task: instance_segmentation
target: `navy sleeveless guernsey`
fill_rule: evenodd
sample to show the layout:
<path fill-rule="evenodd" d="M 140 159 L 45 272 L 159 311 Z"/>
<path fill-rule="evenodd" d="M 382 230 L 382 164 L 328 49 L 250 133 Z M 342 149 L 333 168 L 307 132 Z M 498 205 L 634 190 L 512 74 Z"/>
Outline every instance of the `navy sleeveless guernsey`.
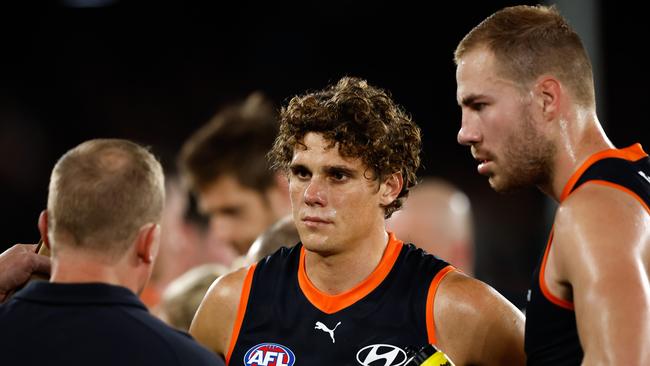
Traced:
<path fill-rule="evenodd" d="M 578 335 L 573 303 L 557 297 L 550 293 L 544 280 L 546 261 L 553 241 L 553 232 L 551 232 L 544 254 L 534 274 L 526 309 L 525 346 L 528 366 L 547 365 L 561 366 L 568 365 L 580 365 L 583 358 L 583 352 Z M 593 155 L 575 172 L 566 185 L 560 198 L 560 202 L 564 201 L 569 195 L 585 183 L 603 185 L 619 189 L 631 195 L 649 212 L 650 202 L 650 159 L 639 143 L 623 149 L 609 149 Z"/>
<path fill-rule="evenodd" d="M 226 360 L 228 365 L 265 366 L 377 365 L 388 366 L 401 365 L 406 359 L 404 347 L 435 343 L 435 327 L 433 319 L 434 297 L 439 283 L 446 274 L 455 268 L 409 243 L 405 245 L 391 234 L 382 259 L 371 275 L 352 289 L 333 297 L 317 290 L 307 277 L 304 266 L 305 250 L 301 244 L 289 249 L 283 248 L 250 268 L 245 279 L 238 311 Z"/>

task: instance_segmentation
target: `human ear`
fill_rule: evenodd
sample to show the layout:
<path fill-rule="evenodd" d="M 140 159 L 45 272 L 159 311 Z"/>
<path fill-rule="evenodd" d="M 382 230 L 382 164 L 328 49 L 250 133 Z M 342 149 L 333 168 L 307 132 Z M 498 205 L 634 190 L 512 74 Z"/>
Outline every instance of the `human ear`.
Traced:
<path fill-rule="evenodd" d="M 397 172 L 391 174 L 384 179 L 380 186 L 380 202 L 382 206 L 386 206 L 392 203 L 399 195 L 402 190 L 403 184 L 403 178 L 401 172 Z"/>
<path fill-rule="evenodd" d="M 561 82 L 553 76 L 544 76 L 539 78 L 536 84 L 536 94 L 539 98 L 540 104 L 539 102 L 544 119 L 548 121 L 555 120 L 560 110 L 561 102 L 561 98 L 564 92 Z"/>
<path fill-rule="evenodd" d="M 136 251 L 139 258 L 146 263 L 153 263 L 157 255 L 160 237 L 160 224 L 149 223 L 142 226 L 139 231 L 136 238 Z"/>
<path fill-rule="evenodd" d="M 48 214 L 47 210 L 43 210 L 40 215 L 38 221 L 38 227 L 40 235 L 44 245 L 45 245 L 49 250 L 50 246 L 48 235 Z"/>

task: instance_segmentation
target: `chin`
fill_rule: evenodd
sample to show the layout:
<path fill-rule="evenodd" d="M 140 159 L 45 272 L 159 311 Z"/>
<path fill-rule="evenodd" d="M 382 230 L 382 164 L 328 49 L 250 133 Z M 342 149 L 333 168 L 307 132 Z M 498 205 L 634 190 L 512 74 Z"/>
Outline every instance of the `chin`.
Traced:
<path fill-rule="evenodd" d="M 313 233 L 309 233 L 305 235 L 301 235 L 301 241 L 305 249 L 319 254 L 325 256 L 333 252 L 333 250 L 329 236 L 321 234 Z"/>
<path fill-rule="evenodd" d="M 490 185 L 495 192 L 500 193 L 513 193 L 518 192 L 522 190 L 528 186 L 524 184 L 518 184 L 518 182 L 509 181 L 502 179 L 501 180 L 491 177 L 489 181 Z"/>
<path fill-rule="evenodd" d="M 300 236 L 302 244 L 308 249 L 311 250 L 321 247 L 326 246 L 328 241 L 326 236 L 313 233 L 308 233 L 304 235 L 301 234 Z"/>
<path fill-rule="evenodd" d="M 490 178 L 489 181 L 490 186 L 495 192 L 500 193 L 504 193 L 508 192 L 507 188 L 503 186 L 504 185 L 500 182 L 492 178 Z"/>
<path fill-rule="evenodd" d="M 502 188 L 500 183 L 502 183 L 493 175 L 488 178 L 488 182 L 490 186 L 493 190 L 500 193 Z"/>

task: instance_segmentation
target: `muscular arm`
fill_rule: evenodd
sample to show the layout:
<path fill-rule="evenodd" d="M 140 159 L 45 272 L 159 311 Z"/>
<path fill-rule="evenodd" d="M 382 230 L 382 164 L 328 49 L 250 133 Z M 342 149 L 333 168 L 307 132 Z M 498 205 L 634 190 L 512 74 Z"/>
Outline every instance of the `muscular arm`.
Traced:
<path fill-rule="evenodd" d="M 36 244 L 17 244 L 0 254 L 0 303 L 4 301 L 14 291 L 25 284 L 33 273 L 50 274 L 50 258 L 36 253 Z"/>
<path fill-rule="evenodd" d="M 556 249 L 557 272 L 559 280 L 564 280 L 572 291 L 579 336 L 585 354 L 583 363 L 590 365 L 609 365 L 613 364 L 640 365 L 650 364 L 650 357 L 647 348 L 650 343 L 650 287 L 648 275 L 648 265 L 650 257 L 650 215 L 634 197 L 619 190 L 590 183 L 582 187 L 563 203 L 556 218 L 554 242 Z"/>
<path fill-rule="evenodd" d="M 224 358 L 228 352 L 239 305 L 242 289 L 248 268 L 243 268 L 225 275 L 216 280 L 211 286 L 201 303 L 193 320 L 190 329 L 190 334 L 200 343 Z"/>
<path fill-rule="evenodd" d="M 524 316 L 518 309 L 496 291 L 486 284 L 457 272 L 451 272 L 442 281 L 435 298 L 434 315 L 438 345 L 451 359 L 457 366 L 468 365 L 525 365 L 525 358 L 523 345 L 524 333 Z"/>

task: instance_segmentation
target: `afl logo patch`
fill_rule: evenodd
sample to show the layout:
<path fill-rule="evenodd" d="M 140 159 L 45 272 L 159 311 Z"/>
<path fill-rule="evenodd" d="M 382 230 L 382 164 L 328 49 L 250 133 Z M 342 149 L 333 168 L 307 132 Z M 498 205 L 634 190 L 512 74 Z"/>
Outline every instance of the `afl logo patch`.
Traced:
<path fill-rule="evenodd" d="M 295 355 L 289 348 L 279 344 L 271 343 L 263 343 L 252 347 L 246 353 L 244 357 L 244 365 L 249 366 L 293 366 L 295 362 Z"/>

